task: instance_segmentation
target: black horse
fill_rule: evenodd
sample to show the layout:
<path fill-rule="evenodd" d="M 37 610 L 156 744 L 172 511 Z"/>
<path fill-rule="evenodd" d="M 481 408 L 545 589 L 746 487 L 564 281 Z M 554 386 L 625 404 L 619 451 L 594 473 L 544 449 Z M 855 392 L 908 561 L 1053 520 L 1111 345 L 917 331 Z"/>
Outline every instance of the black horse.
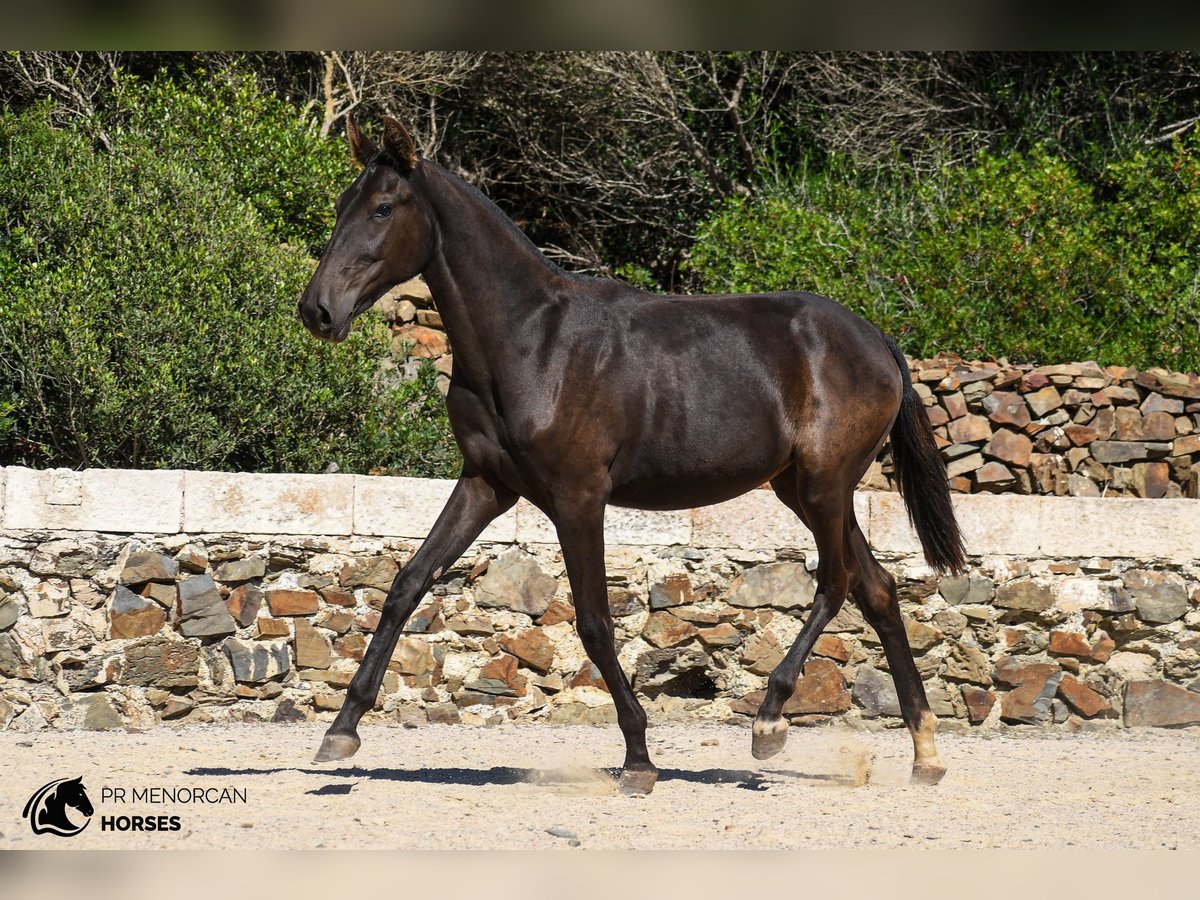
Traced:
<path fill-rule="evenodd" d="M 94 814 L 94 809 L 80 778 L 57 780 L 43 786 L 28 801 L 23 811 L 23 816 L 29 819 L 34 834 L 50 833 L 60 836 L 72 836 L 83 830 L 89 822 L 80 826 L 73 823 L 67 815 L 66 808 L 70 806 L 90 818 Z"/>
<path fill-rule="evenodd" d="M 358 749 L 357 723 L 374 702 L 399 631 L 424 594 L 492 520 L 523 496 L 549 516 L 557 531 L 575 603 L 579 637 L 612 694 L 627 750 L 620 785 L 627 792 L 648 792 L 658 776 L 645 744 L 646 716 L 619 664 L 607 600 L 603 529 L 606 504 L 645 509 L 680 509 L 722 502 L 769 481 L 776 495 L 812 530 L 818 550 L 817 595 L 804 627 L 771 678 L 753 729 L 752 754 L 762 760 L 781 750 L 788 730 L 781 707 L 793 692 L 811 647 L 850 593 L 881 638 L 915 748 L 914 781 L 937 782 L 945 772 L 933 742 L 936 726 L 906 639 L 893 579 L 874 558 L 853 514 L 852 491 L 890 435 L 901 490 L 930 566 L 959 573 L 966 560 L 940 455 L 902 353 L 880 330 L 829 299 L 806 293 L 684 297 L 651 294 L 617 281 L 571 275 L 549 262 L 497 207 L 469 185 L 417 154 L 410 136 L 398 122 L 386 117 L 381 148 L 347 122 L 351 154 L 364 169 L 337 200 L 337 226 L 298 308 L 305 326 L 319 339 L 342 341 L 356 318 L 394 285 L 421 273 L 429 287 L 454 349 L 454 368 L 446 401 L 450 422 L 465 463 L 457 486 L 418 552 L 394 579 L 375 634 L 316 760 L 347 758 Z"/>

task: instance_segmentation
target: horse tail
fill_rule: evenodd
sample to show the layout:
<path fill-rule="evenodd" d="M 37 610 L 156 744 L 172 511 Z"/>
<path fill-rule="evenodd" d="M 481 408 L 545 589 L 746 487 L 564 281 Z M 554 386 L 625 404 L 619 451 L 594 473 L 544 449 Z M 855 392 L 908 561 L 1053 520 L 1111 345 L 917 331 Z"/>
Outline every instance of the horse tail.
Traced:
<path fill-rule="evenodd" d="M 966 570 L 966 554 L 951 500 L 944 460 L 935 443 L 933 433 L 921 399 L 914 389 L 908 364 L 896 343 L 888 335 L 883 335 L 902 375 L 903 393 L 899 411 L 890 433 L 893 459 L 898 484 L 910 520 L 920 540 L 926 562 L 940 573 L 960 574 Z"/>

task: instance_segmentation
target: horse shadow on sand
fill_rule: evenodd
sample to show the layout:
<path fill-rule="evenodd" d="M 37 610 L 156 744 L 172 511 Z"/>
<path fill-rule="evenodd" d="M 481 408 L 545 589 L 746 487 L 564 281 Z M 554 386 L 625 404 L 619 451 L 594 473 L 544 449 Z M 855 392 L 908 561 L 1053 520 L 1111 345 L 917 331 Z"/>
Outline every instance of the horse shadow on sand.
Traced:
<path fill-rule="evenodd" d="M 569 787 L 600 783 L 609 778 L 615 785 L 621 771 L 615 768 L 583 769 L 576 767 L 557 769 L 537 769 L 501 766 L 486 768 L 451 767 L 424 767 L 412 769 L 347 766 L 338 768 L 276 767 L 268 768 L 197 767 L 186 770 L 184 775 L 219 778 L 297 773 L 325 778 L 346 778 L 354 781 L 328 783 L 304 793 L 316 795 L 348 795 L 356 782 L 363 780 L 465 786 L 505 786 L 522 784 Z M 773 770 L 757 771 L 737 769 L 711 768 L 695 770 L 662 768 L 657 783 L 676 781 L 707 785 L 731 785 L 736 788 L 754 791 L 767 791 L 772 784 L 791 779 L 834 786 L 853 787 L 863 783 L 853 775 L 829 773 L 809 773 L 791 770 Z"/>

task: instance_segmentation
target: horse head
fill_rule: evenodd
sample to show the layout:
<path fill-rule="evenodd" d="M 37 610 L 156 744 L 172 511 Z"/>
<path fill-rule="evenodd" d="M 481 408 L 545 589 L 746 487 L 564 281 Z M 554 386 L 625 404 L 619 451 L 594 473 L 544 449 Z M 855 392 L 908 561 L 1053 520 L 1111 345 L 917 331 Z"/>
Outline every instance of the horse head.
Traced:
<path fill-rule="evenodd" d="M 352 159 L 362 166 L 362 171 L 336 202 L 337 221 L 329 242 L 299 304 L 299 315 L 306 328 L 316 337 L 338 343 L 348 336 L 353 321 L 394 285 L 412 278 L 424 268 L 435 246 L 435 214 L 420 188 L 421 165 L 411 136 L 397 120 L 385 116 L 382 147 L 360 131 L 352 118 L 347 119 L 347 131 Z"/>

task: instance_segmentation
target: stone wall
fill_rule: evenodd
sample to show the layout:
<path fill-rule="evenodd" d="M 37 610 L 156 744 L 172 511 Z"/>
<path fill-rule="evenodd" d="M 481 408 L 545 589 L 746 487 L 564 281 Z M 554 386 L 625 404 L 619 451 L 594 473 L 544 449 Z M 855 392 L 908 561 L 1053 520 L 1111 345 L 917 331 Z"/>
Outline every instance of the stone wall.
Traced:
<path fill-rule="evenodd" d="M 1200 376 L 1153 369 L 1142 372 L 1118 366 L 1102 368 L 1091 362 L 1035 367 L 998 361 L 965 361 L 953 355 L 909 362 L 948 467 L 954 491 L 1085 496 L 1160 498 L 1197 497 L 1200 490 Z M 440 389 L 447 390 L 453 361 L 452 350 L 426 286 L 418 279 L 395 288 L 378 305 L 393 329 L 392 358 L 386 365 L 411 378 L 422 360 L 430 359 L 438 369 Z M 894 489 L 889 457 L 885 455 L 869 481 L 871 488 Z"/>
<path fill-rule="evenodd" d="M 374 629 L 390 580 L 423 538 L 450 490 L 450 482 L 353 476 L 283 476 L 180 472 L 39 471 L 0 469 L 0 723 L 10 729 L 148 727 L 162 721 L 331 719 Z M 1011 725 L 1074 728 L 1200 724 L 1200 506 L 1194 501 L 959 495 L 954 498 L 973 564 L 965 578 L 938 578 L 924 564 L 897 494 L 865 491 L 856 497 L 856 514 L 876 551 L 898 580 L 909 637 L 935 711 L 951 729 Z M 815 556 L 811 537 L 769 491 L 755 491 L 728 503 L 693 511 L 649 513 L 610 509 L 607 525 L 609 595 L 622 662 L 655 721 L 687 716 L 749 722 L 771 669 L 794 638 L 813 599 Z M 540 513 L 524 503 L 492 525 L 419 607 L 394 653 L 373 717 L 387 721 L 493 723 L 507 718 L 558 723 L 612 721 L 614 707 L 573 631 L 571 596 L 552 528 Z M 898 723 L 895 693 L 877 637 L 849 603 L 823 635 L 785 712 L 799 722 L 846 721 L 870 727 Z"/>

